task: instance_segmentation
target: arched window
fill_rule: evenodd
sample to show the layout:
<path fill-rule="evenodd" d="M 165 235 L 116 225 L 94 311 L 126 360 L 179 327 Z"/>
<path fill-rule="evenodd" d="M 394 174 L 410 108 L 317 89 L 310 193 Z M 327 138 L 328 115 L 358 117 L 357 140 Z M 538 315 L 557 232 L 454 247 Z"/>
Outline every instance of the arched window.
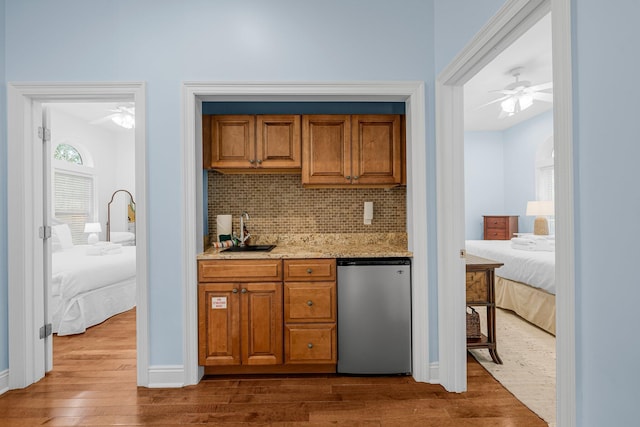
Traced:
<path fill-rule="evenodd" d="M 83 165 L 82 157 L 77 149 L 69 144 L 62 143 L 57 145 L 54 154 L 54 159 L 59 160 L 65 161 L 79 165 Z"/>

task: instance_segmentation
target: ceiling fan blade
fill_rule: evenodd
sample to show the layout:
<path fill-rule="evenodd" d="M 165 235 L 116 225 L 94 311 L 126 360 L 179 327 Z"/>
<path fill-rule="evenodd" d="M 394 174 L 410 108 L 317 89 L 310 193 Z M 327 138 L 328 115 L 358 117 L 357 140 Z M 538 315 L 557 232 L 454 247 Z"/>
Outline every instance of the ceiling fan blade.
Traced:
<path fill-rule="evenodd" d="M 533 98 L 536 100 L 547 102 L 553 102 L 553 95 L 548 93 L 537 92 L 533 92 L 535 93 L 532 93 Z"/>
<path fill-rule="evenodd" d="M 498 119 L 505 119 L 503 118 L 508 117 L 514 114 L 512 113 L 508 113 L 501 109 L 500 112 L 499 116 L 498 114 Z"/>
<path fill-rule="evenodd" d="M 546 82 L 548 83 L 543 83 L 538 85 L 532 86 L 529 87 L 528 90 L 533 91 L 539 91 L 551 89 L 553 88 L 553 83 L 551 82 Z"/>
<path fill-rule="evenodd" d="M 499 90 L 492 90 L 488 92 L 491 93 L 501 93 L 505 95 L 514 95 L 518 93 L 518 91 L 516 90 L 503 89 Z"/>
<path fill-rule="evenodd" d="M 91 124 L 100 124 L 106 122 L 110 120 L 114 117 L 120 115 L 120 113 L 116 113 L 105 116 L 99 119 L 94 120 L 88 123 Z"/>
<path fill-rule="evenodd" d="M 476 108 L 477 109 L 483 108 L 485 107 L 504 100 L 509 98 L 510 96 L 511 95 L 506 95 L 499 98 L 493 100 L 487 103 L 481 105 Z"/>

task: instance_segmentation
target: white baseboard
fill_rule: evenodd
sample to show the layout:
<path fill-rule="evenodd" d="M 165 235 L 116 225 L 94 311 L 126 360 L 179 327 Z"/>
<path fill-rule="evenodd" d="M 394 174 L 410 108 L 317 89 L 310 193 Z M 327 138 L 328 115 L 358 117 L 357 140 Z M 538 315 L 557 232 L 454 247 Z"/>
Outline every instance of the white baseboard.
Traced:
<path fill-rule="evenodd" d="M 184 365 L 155 365 L 149 367 L 148 374 L 149 383 L 148 388 L 180 388 L 185 386 Z"/>
<path fill-rule="evenodd" d="M 9 390 L 9 370 L 7 369 L 1 372 L 0 373 L 0 396 Z"/>

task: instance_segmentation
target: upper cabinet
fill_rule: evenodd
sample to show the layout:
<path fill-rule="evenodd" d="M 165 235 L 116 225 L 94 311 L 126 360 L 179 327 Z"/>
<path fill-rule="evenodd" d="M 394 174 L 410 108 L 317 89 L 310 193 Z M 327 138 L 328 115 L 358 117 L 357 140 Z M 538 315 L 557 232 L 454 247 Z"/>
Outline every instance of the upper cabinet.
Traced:
<path fill-rule="evenodd" d="M 303 154 L 302 171 L 302 183 L 306 186 L 329 187 L 340 187 L 357 185 L 371 187 L 379 186 L 384 187 L 403 184 L 403 153 L 402 124 L 401 115 L 305 115 L 302 119 L 302 150 Z"/>
<path fill-rule="evenodd" d="M 208 169 L 215 169 L 224 172 L 299 172 L 301 167 L 300 115 L 203 115 L 203 153 L 204 167 Z"/>

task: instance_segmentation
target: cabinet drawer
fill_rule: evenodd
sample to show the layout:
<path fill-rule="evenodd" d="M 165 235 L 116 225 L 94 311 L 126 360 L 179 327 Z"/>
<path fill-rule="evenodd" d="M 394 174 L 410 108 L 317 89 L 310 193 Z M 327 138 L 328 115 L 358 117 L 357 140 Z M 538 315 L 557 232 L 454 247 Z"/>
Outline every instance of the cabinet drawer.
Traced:
<path fill-rule="evenodd" d="M 296 324 L 296 325 L 285 325 L 285 363 L 295 364 L 296 363 L 336 363 L 337 359 L 337 337 L 335 324 Z"/>
<path fill-rule="evenodd" d="M 284 312 L 285 322 L 336 322 L 336 287 L 335 282 L 286 282 L 284 289 Z"/>
<path fill-rule="evenodd" d="M 284 260 L 284 281 L 333 281 L 336 277 L 336 259 L 305 259 L 303 260 Z"/>
<path fill-rule="evenodd" d="M 507 232 L 505 229 L 501 229 L 487 228 L 485 235 L 485 240 L 509 240 L 507 237 Z"/>
<path fill-rule="evenodd" d="M 487 276 L 486 272 L 466 272 L 466 303 L 477 302 L 484 302 L 488 301 L 488 289 Z"/>
<path fill-rule="evenodd" d="M 200 282 L 239 282 L 282 281 L 282 263 L 280 259 L 258 260 L 247 260 L 200 260 L 198 263 L 198 277 Z"/>
<path fill-rule="evenodd" d="M 497 228 L 504 229 L 506 226 L 507 222 L 507 218 L 503 217 L 488 217 L 487 216 L 486 221 L 487 228 Z"/>

